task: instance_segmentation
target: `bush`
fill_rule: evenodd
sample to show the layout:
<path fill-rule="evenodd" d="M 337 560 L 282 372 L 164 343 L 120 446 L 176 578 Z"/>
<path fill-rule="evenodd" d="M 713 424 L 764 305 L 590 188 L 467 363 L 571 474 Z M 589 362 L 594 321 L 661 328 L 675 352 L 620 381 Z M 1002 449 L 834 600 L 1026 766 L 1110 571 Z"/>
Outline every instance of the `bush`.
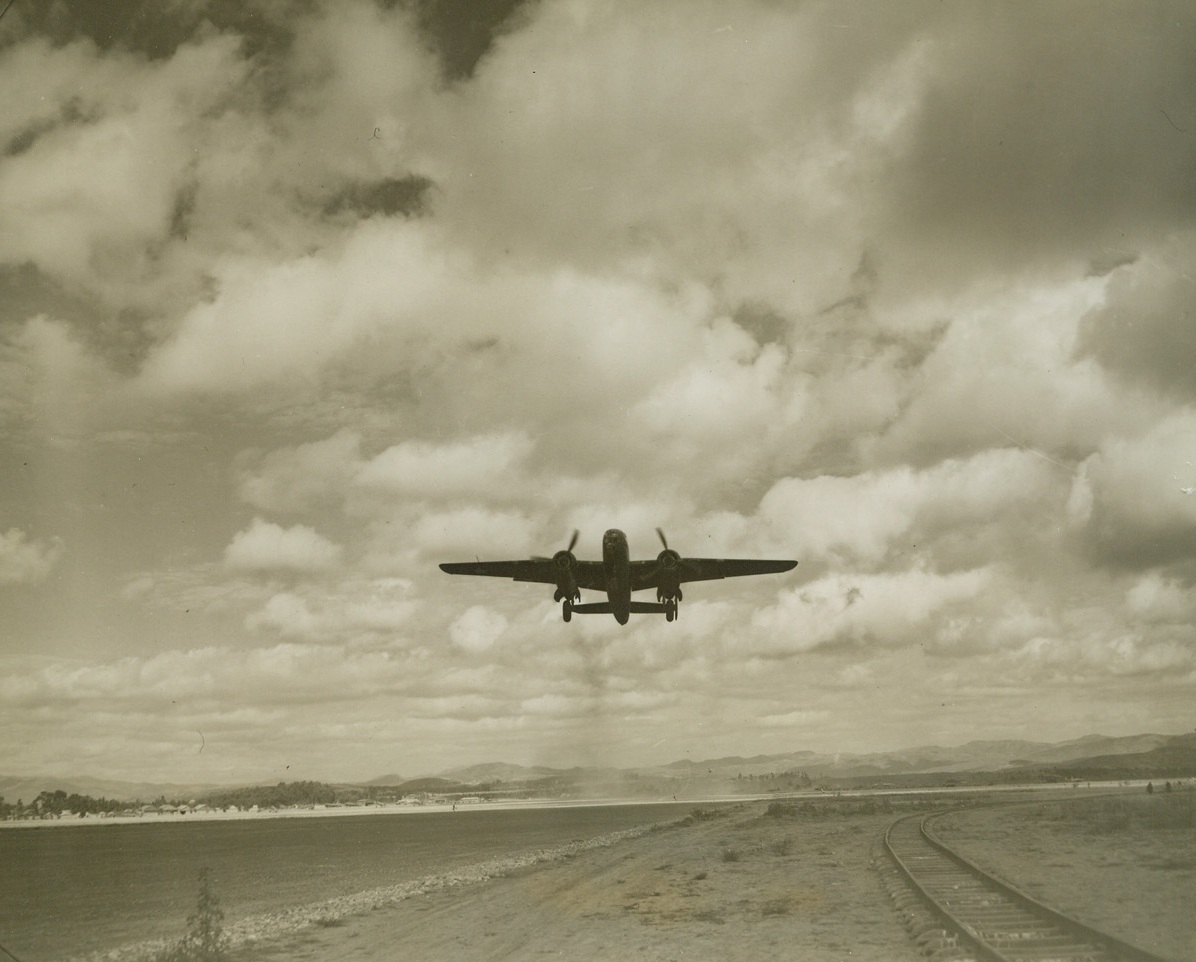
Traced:
<path fill-rule="evenodd" d="M 224 962 L 227 950 L 227 939 L 223 930 L 224 914 L 210 885 L 208 868 L 204 867 L 199 874 L 200 887 L 196 909 L 187 919 L 187 931 L 180 941 L 161 955 L 161 962 Z"/>

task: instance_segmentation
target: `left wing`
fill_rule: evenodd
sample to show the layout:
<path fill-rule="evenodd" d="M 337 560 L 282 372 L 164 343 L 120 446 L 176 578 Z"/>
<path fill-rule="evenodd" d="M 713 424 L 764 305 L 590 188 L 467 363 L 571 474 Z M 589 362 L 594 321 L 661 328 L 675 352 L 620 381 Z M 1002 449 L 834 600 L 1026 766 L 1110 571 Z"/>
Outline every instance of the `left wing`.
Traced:
<path fill-rule="evenodd" d="M 510 578 L 515 581 L 551 584 L 557 584 L 560 572 L 551 559 L 534 559 L 530 560 L 483 562 L 443 563 L 438 566 L 448 574 Z M 578 561 L 573 564 L 573 574 L 579 588 L 602 591 L 605 587 L 602 562 Z"/>
<path fill-rule="evenodd" d="M 681 558 L 673 570 L 678 583 L 709 580 L 717 580 L 733 577 L 778 573 L 793 569 L 799 562 L 792 560 L 719 559 L 693 558 Z M 665 571 L 657 560 L 631 562 L 631 582 L 634 590 L 661 586 L 661 576 Z"/>

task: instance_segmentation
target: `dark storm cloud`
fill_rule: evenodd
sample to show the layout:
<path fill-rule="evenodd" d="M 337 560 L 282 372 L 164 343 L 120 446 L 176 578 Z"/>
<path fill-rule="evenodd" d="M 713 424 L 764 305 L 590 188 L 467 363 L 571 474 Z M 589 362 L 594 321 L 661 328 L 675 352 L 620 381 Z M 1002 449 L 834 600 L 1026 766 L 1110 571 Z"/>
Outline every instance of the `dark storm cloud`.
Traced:
<path fill-rule="evenodd" d="M 1191 222 L 1196 206 L 1196 22 L 1190 3 L 1144 5 L 1067 3 L 960 8 L 934 49 L 931 81 L 912 130 L 910 146 L 894 173 L 891 196 L 901 224 L 918 232 L 927 246 L 948 263 L 956 262 L 958 244 L 1006 267 L 1085 252 L 1094 259 L 1105 248 L 1140 244 L 1145 236 Z"/>

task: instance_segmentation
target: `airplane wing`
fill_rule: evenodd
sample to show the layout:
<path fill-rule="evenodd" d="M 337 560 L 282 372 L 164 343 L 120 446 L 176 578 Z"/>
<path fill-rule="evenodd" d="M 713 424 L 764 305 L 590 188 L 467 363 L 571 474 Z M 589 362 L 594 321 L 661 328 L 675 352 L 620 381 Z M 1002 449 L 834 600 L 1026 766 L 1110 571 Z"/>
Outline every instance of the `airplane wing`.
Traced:
<path fill-rule="evenodd" d="M 483 562 L 443 563 L 438 566 L 448 574 L 509 578 L 516 581 L 550 584 L 558 584 L 558 569 L 550 559 L 532 559 L 527 560 Z M 578 587 L 594 590 L 605 590 L 602 562 L 577 561 L 572 568 Z"/>
<path fill-rule="evenodd" d="M 680 583 L 784 572 L 797 566 L 797 561 L 787 560 L 727 559 L 681 558 L 675 570 Z M 662 569 L 656 560 L 631 562 L 631 579 L 634 591 L 659 586 Z"/>

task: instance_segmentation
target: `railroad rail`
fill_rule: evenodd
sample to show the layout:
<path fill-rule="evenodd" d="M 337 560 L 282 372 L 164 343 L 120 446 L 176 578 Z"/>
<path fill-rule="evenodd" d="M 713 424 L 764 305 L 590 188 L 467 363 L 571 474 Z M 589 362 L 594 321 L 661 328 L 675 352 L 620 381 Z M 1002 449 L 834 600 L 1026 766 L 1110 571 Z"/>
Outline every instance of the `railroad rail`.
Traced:
<path fill-rule="evenodd" d="M 906 816 L 892 823 L 884 835 L 884 847 L 892 862 L 891 870 L 881 873 L 911 935 L 925 954 L 936 960 L 983 962 L 1168 962 L 1162 958 L 1066 916 L 1007 883 L 995 878 L 942 843 L 929 828 L 932 821 L 946 811 L 923 815 Z"/>

